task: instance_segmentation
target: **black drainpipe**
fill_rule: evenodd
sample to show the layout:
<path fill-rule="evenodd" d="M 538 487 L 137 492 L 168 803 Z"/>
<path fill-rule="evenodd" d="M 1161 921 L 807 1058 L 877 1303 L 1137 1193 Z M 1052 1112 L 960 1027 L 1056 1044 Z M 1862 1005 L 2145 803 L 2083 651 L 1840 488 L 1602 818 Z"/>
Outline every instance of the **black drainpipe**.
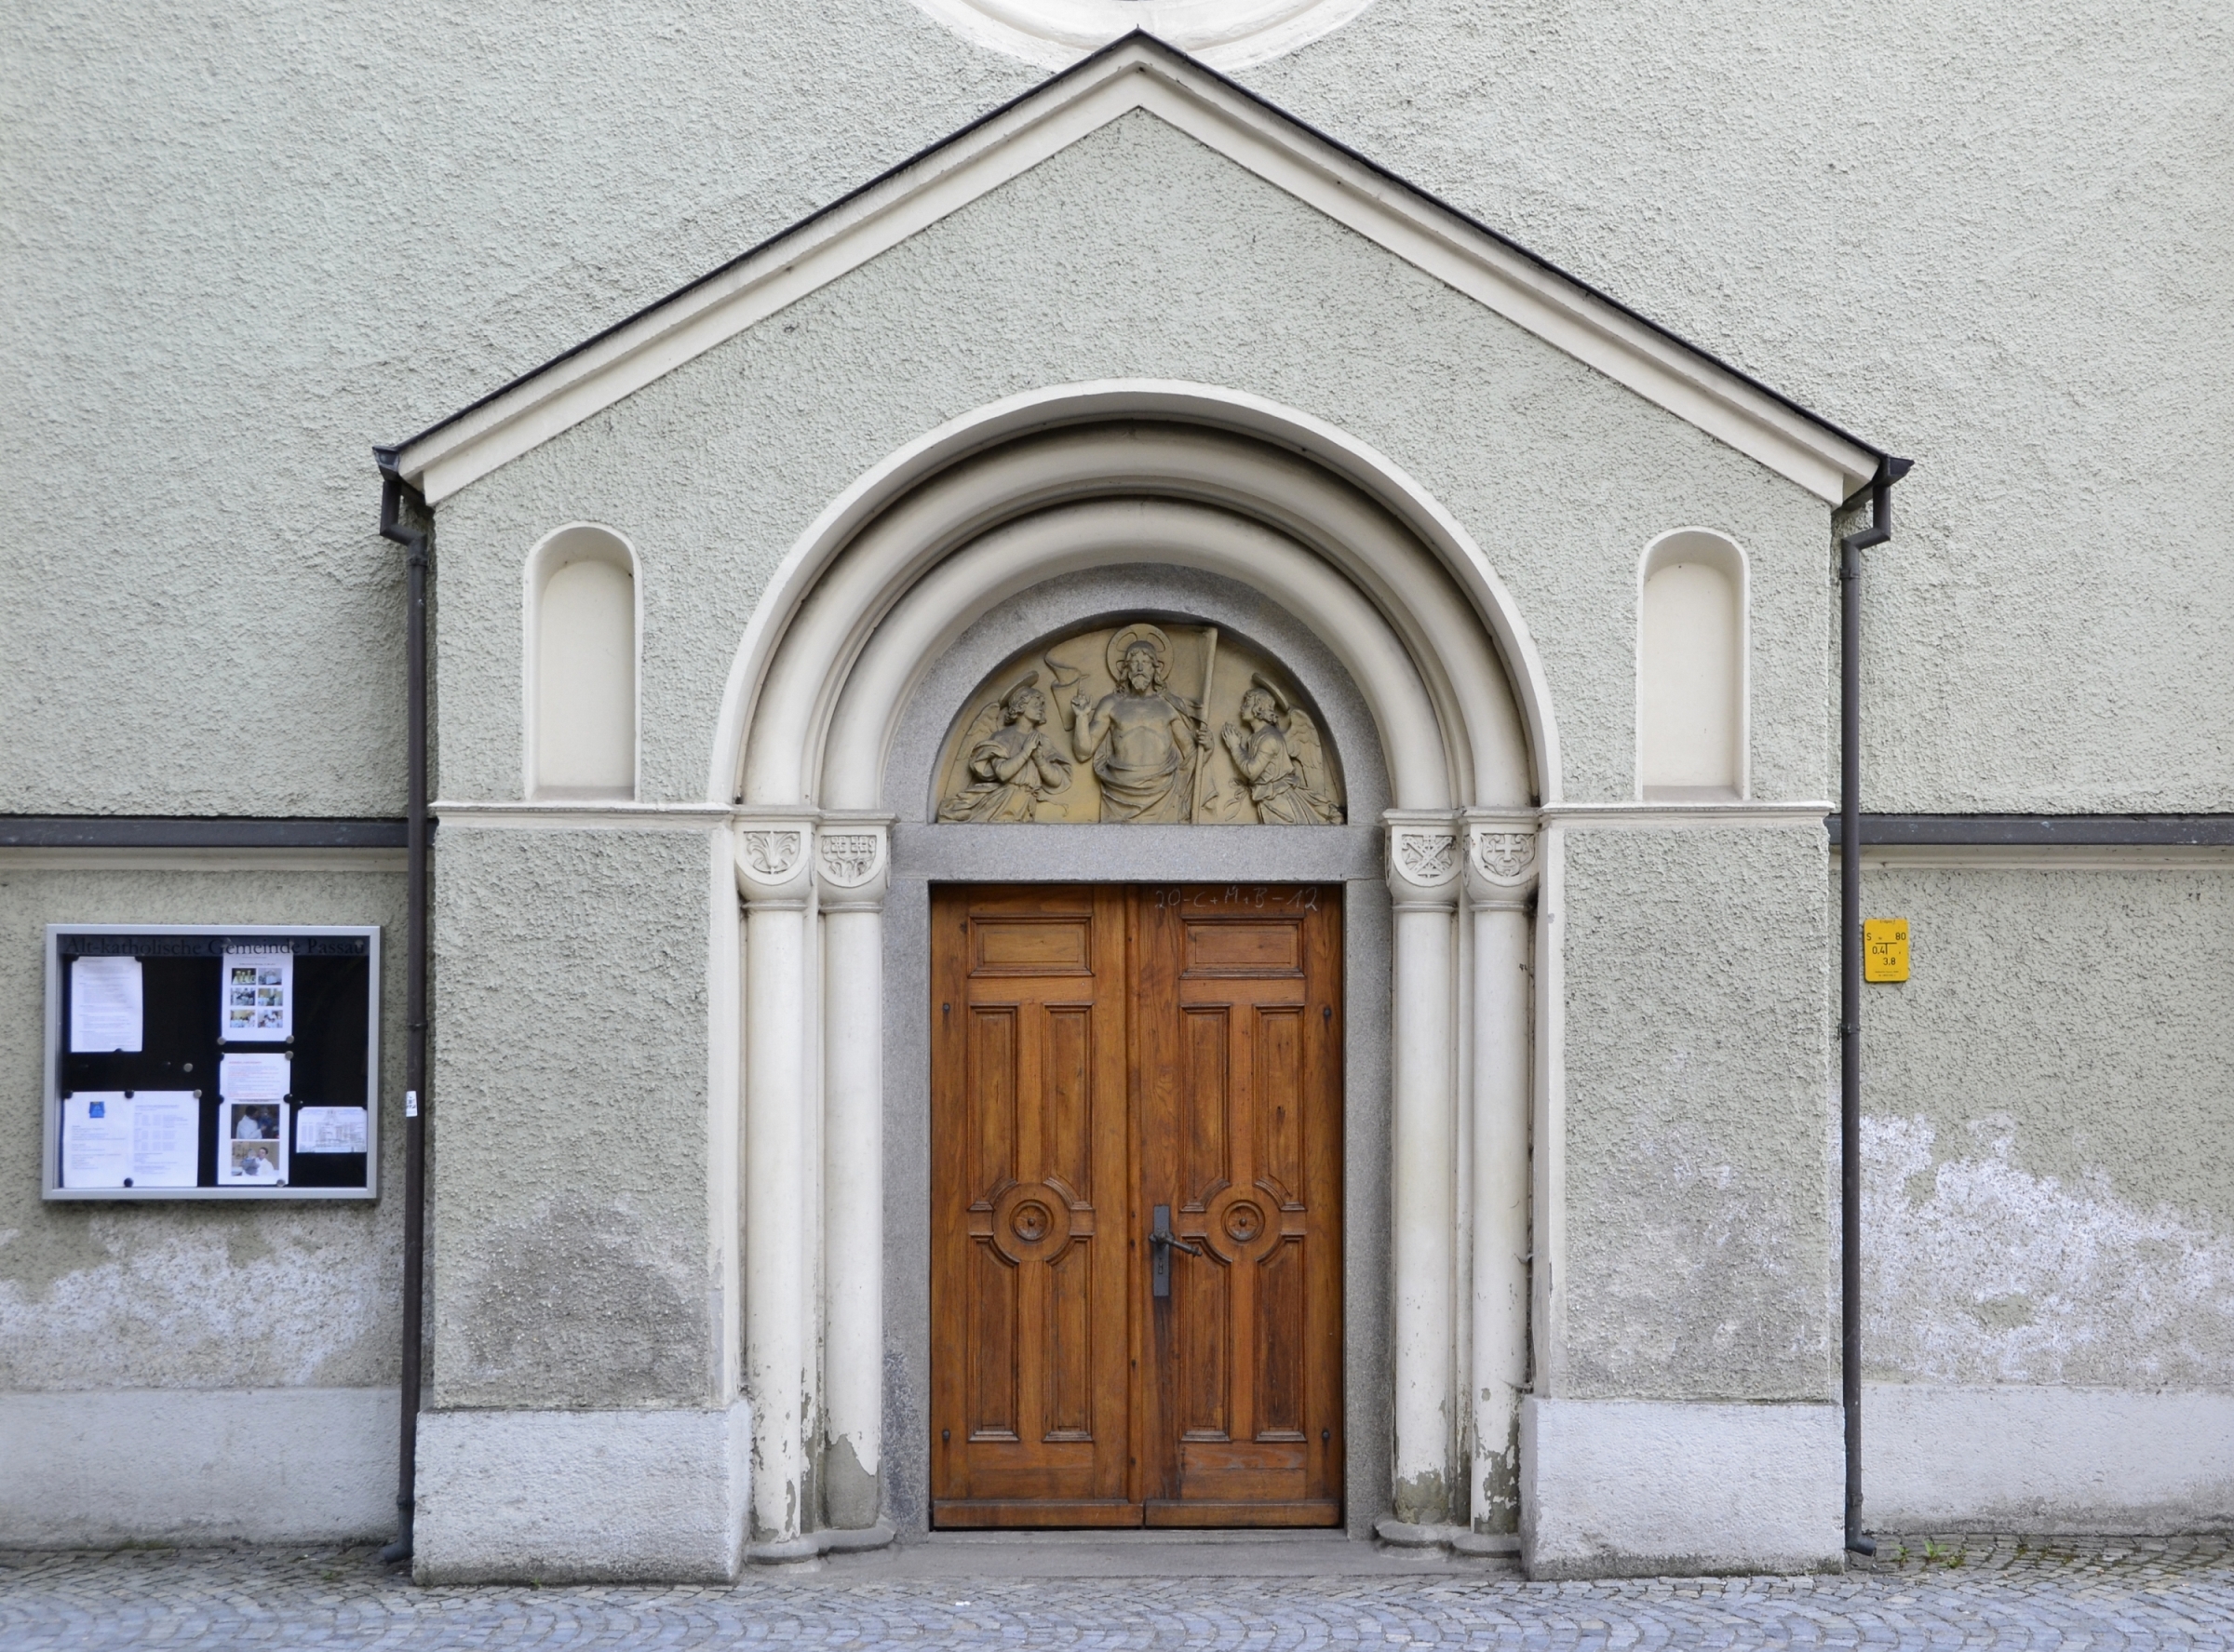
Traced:
<path fill-rule="evenodd" d="M 1841 1366 L 1846 1452 L 1845 1546 L 1850 1551 L 1872 1556 L 1877 1547 L 1862 1529 L 1863 1488 L 1861 1345 L 1861 1014 L 1864 955 L 1861 911 L 1861 551 L 1889 542 L 1892 535 L 1891 487 L 1912 468 L 1910 460 L 1885 457 L 1870 484 L 1871 526 L 1840 537 L 1841 634 L 1840 961 L 1841 965 Z"/>
<path fill-rule="evenodd" d="M 429 825 L 427 791 L 427 725 L 426 581 L 429 565 L 429 536 L 424 529 L 406 525 L 404 511 L 407 498 L 421 521 L 425 517 L 425 502 L 397 472 L 395 449 L 374 449 L 384 481 L 379 531 L 406 549 L 407 597 L 407 932 L 404 1269 L 401 1299 L 402 1320 L 397 1539 L 380 1551 L 383 1562 L 393 1565 L 410 1560 L 413 1552 L 416 1459 L 416 1421 L 421 1406 L 424 1252 L 424 1131 L 426 1102 Z"/>

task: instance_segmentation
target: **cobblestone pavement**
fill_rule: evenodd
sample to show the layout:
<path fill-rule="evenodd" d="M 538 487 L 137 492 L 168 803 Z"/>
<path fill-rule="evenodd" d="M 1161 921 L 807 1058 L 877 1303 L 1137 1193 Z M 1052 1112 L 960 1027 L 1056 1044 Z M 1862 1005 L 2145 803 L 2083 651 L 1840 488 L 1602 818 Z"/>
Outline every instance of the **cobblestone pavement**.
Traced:
<path fill-rule="evenodd" d="M 0 1647 L 671 1648 L 760 1645 L 814 1647 L 1489 1647 L 1614 1652 L 1650 1647 L 2088 1648 L 2234 1647 L 2234 1549 L 2226 1538 L 2046 1540 L 1978 1538 L 1891 1539 L 1872 1569 L 1840 1577 L 1533 1584 L 1511 1575 L 1267 1578 L 938 1579 L 866 1580 L 844 1571 L 752 1577 L 734 1588 L 514 1586 L 421 1589 L 383 1569 L 364 1549 L 134 1550 L 102 1554 L 0 1553 Z"/>

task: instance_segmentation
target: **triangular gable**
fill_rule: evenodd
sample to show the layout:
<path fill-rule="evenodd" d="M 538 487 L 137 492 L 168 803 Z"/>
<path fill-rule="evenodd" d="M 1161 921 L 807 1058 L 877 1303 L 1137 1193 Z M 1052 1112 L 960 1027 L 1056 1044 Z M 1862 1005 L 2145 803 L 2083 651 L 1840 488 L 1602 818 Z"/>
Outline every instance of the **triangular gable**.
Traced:
<path fill-rule="evenodd" d="M 1871 479 L 1884 455 L 1527 250 L 1405 182 L 1152 36 L 1136 33 L 1122 39 L 767 242 L 402 444 L 393 463 L 434 504 L 881 253 L 1135 109 L 1151 113 L 1227 158 L 1833 504 L 1846 501 Z"/>

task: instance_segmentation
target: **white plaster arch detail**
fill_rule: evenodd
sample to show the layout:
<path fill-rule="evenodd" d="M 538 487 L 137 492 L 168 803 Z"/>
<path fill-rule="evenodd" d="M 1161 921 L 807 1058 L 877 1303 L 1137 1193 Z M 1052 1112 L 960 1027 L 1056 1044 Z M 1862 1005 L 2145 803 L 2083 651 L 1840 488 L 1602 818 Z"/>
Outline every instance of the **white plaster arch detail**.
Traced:
<path fill-rule="evenodd" d="M 640 559 L 632 540 L 609 524 L 580 520 L 564 524 L 543 535 L 531 549 L 522 563 L 521 748 L 521 797 L 531 799 L 553 794 L 539 780 L 537 752 L 540 734 L 541 652 L 545 595 L 551 579 L 566 566 L 583 560 L 605 560 L 625 572 L 630 584 L 629 782 L 625 793 L 633 798 L 641 776 L 643 584 Z"/>
<path fill-rule="evenodd" d="M 1648 699 L 1647 620 L 1648 588 L 1654 575 L 1681 561 L 1698 561 L 1722 574 L 1731 587 L 1734 661 L 1733 715 L 1730 793 L 1741 799 L 1750 797 L 1751 598 L 1749 557 L 1735 538 L 1716 529 L 1689 525 L 1661 533 L 1648 543 L 1638 559 L 1635 587 L 1635 692 L 1633 739 L 1635 799 L 1665 795 L 1661 787 L 1648 793 Z"/>
<path fill-rule="evenodd" d="M 1449 809 L 1455 791 L 1442 722 L 1396 635 L 1339 575 L 1277 532 L 1217 509 L 1178 502 L 1105 500 L 1058 507 L 995 530 L 926 575 L 885 619 L 850 673 L 827 743 L 821 790 L 827 808 L 875 810 L 894 732 L 914 683 L 971 622 L 1006 597 L 1052 576 L 1109 564 L 1125 555 L 1224 574 L 1280 599 L 1333 651 L 1374 711 L 1398 807 Z"/>
<path fill-rule="evenodd" d="M 1353 20 L 1372 0 L 913 0 L 919 8 L 971 43 L 1055 71 L 1137 29 L 1190 52 L 1210 66 L 1228 72 L 1263 62 L 1302 47 Z"/>
<path fill-rule="evenodd" d="M 1292 452 L 1354 488 L 1407 531 L 1438 573 L 1455 584 L 1473 621 L 1396 585 L 1363 557 L 1345 570 L 1397 625 L 1439 708 L 1478 745 L 1488 732 L 1461 717 L 1441 659 L 1467 660 L 1466 633 L 1488 637 L 1519 723 L 1535 802 L 1563 801 L 1556 726 L 1543 666 L 1518 609 L 1473 536 L 1428 491 L 1385 456 L 1322 420 L 1246 393 L 1178 381 L 1102 381 L 1023 393 L 963 414 L 897 450 L 856 479 L 812 522 L 779 563 L 741 639 L 725 688 L 711 756 L 707 800 L 722 806 L 741 798 L 768 807 L 808 802 L 836 695 L 869 633 L 927 567 L 996 521 L 1079 492 L 1107 491 L 1126 474 L 1106 451 L 1067 477 L 1031 478 L 1016 476 L 1007 497 L 980 497 L 922 537 L 925 524 L 901 518 L 925 501 L 907 497 L 942 473 L 1008 440 L 1062 426 L 1141 421 L 1201 425 Z M 843 594 L 825 578 L 872 526 L 897 546 L 917 536 L 890 576 L 858 581 Z M 814 667 L 774 678 L 778 656 L 817 631 Z M 1322 524 L 1299 516 L 1278 526 L 1325 554 Z M 1460 783 L 1460 801 L 1525 804 L 1528 798 L 1474 798 L 1470 774 Z M 759 745 L 781 729 L 786 759 Z M 1272 500 L 1249 500 L 1255 515 L 1274 507 Z M 1212 477 L 1191 478 L 1215 499 Z M 1316 504 L 1331 504 L 1338 490 L 1326 488 Z M 1135 468 L 1141 481 L 1169 480 Z"/>
<path fill-rule="evenodd" d="M 861 1166 L 882 1162 L 881 903 L 866 890 L 829 891 L 808 870 L 778 879 L 747 863 L 756 838 L 885 833 L 895 819 L 881 787 L 913 687 L 970 625 L 1017 592 L 1074 571 L 1151 563 L 1200 571 L 1249 587 L 1288 611 L 1353 681 L 1386 764 L 1392 807 L 1382 816 L 1390 919 L 1386 1095 L 1392 1151 L 1393 1505 L 1400 1521 L 1436 1523 L 1468 1500 L 1464 1440 L 1484 1430 L 1464 1381 L 1460 1197 L 1454 1163 L 1461 1105 L 1506 1122 L 1501 1141 L 1527 1140 L 1527 972 L 1500 970 L 1482 994 L 1462 987 L 1472 947 L 1525 958 L 1529 918 L 1508 890 L 1464 923 L 1459 850 L 1464 831 L 1485 817 L 1533 831 L 1540 801 L 1559 799 L 1556 741 L 1541 666 L 1508 594 L 1458 522 L 1393 463 L 1326 424 L 1258 398 L 1187 383 L 1114 382 L 1031 393 L 977 410 L 909 445 L 855 481 L 798 541 L 770 580 L 732 666 L 708 781 L 716 803 L 736 803 L 737 892 L 743 902 L 744 1367 L 754 1413 L 753 1536 L 770 1558 L 801 1543 L 813 1463 L 852 1465 L 822 1491 L 852 1522 L 874 1516 L 884 1420 L 872 1383 L 828 1380 L 880 1370 L 884 1346 L 878 1230 L 826 1203 L 822 1189 L 839 1175 L 871 1209 Z M 1509 1245 L 1473 1287 L 1525 1299 L 1527 1262 Z M 1501 1207 L 1521 1208 L 1526 1163 L 1500 1148 Z M 1517 1391 L 1487 1401 L 1497 1438 L 1512 1437 Z M 1476 1049 L 1514 1057 L 1498 1069 L 1470 1064 Z M 717 922 L 716 949 L 734 952 L 734 932 Z"/>

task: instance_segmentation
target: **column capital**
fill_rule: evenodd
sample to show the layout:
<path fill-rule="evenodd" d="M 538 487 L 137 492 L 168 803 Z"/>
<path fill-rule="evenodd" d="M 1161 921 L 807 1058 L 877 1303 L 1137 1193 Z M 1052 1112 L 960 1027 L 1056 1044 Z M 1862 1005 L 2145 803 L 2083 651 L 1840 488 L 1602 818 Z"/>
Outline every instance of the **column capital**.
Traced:
<path fill-rule="evenodd" d="M 1456 905 L 1460 885 L 1460 849 L 1458 823 L 1450 813 L 1391 810 L 1382 815 L 1387 833 L 1386 876 L 1396 909 L 1420 908 L 1452 909 Z"/>
<path fill-rule="evenodd" d="M 891 815 L 831 815 L 822 818 L 815 834 L 814 872 L 818 907 L 822 911 L 881 910 L 889 887 Z"/>
<path fill-rule="evenodd" d="M 1479 909 L 1523 909 L 1532 900 L 1538 875 L 1538 820 L 1534 811 L 1468 810 L 1464 816 L 1464 880 L 1469 901 Z"/>
<path fill-rule="evenodd" d="M 813 847 L 815 823 L 811 815 L 740 815 L 733 820 L 733 859 L 739 894 L 750 907 L 762 909 L 804 908 L 814 889 Z"/>

